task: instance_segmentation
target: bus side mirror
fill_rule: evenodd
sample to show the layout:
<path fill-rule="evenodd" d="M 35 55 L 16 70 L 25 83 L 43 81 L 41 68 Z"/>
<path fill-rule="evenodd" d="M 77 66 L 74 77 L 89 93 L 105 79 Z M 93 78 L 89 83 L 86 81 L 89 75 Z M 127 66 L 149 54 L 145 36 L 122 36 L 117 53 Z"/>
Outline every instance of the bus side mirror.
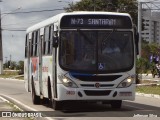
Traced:
<path fill-rule="evenodd" d="M 53 41 L 53 47 L 58 47 L 58 35 L 57 31 L 54 32 Z"/>
<path fill-rule="evenodd" d="M 133 29 L 134 27 L 134 34 L 135 44 L 136 50 L 136 54 L 139 55 L 139 34 L 137 30 L 137 27 L 134 25 Z"/>
<path fill-rule="evenodd" d="M 136 50 L 136 54 L 139 55 L 139 34 L 138 31 L 135 35 L 135 40 Z"/>

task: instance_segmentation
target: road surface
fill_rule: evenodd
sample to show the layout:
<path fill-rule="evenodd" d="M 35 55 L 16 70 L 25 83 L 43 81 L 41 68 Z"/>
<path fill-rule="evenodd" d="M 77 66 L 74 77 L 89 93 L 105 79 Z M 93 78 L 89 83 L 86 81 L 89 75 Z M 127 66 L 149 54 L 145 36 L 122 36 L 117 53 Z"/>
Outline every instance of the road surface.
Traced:
<path fill-rule="evenodd" d="M 48 117 L 71 117 L 69 118 L 76 117 L 76 118 L 83 117 L 94 117 L 93 119 L 97 119 L 95 117 L 119 117 L 116 119 L 122 119 L 122 117 L 150 117 L 154 118 L 156 117 L 160 117 L 160 99 L 152 98 L 150 97 L 136 96 L 136 100 L 134 101 L 123 101 L 123 104 L 121 109 L 113 109 L 109 106 L 111 105 L 96 103 L 98 104 L 88 103 L 75 103 L 66 105 L 62 111 L 55 111 L 51 108 L 46 105 L 33 105 L 32 102 L 31 98 L 31 94 L 26 92 L 24 86 L 24 81 L 0 79 L 0 95 L 4 97 L 10 98 L 11 102 L 12 100 L 17 101 L 15 102 L 19 104 L 22 109 L 30 111 L 39 111 L 46 115 Z"/>

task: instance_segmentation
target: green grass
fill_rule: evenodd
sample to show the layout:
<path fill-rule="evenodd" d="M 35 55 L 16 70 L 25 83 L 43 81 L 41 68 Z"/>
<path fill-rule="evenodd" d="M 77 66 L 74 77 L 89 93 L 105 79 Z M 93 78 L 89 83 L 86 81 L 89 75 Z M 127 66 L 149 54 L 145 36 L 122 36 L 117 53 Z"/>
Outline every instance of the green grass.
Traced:
<path fill-rule="evenodd" d="M 148 94 L 155 94 L 160 95 L 160 85 L 156 86 L 140 86 L 136 88 L 136 92 L 138 92 Z"/>
<path fill-rule="evenodd" d="M 14 106 L 14 104 L 10 102 L 6 102 L 6 104 L 8 104 L 12 109 L 12 111 L 18 111 L 19 113 L 20 110 Z"/>
<path fill-rule="evenodd" d="M 24 76 L 20 76 L 18 77 L 14 78 L 17 79 L 24 80 Z"/>
<path fill-rule="evenodd" d="M 24 77 L 22 76 L 18 76 L 18 71 L 11 71 L 7 70 L 6 72 L 4 69 L 3 74 L 0 74 L 0 78 L 9 78 L 22 79 L 23 81 Z"/>
<path fill-rule="evenodd" d="M 157 83 L 157 81 L 149 80 L 140 80 L 140 83 L 143 84 L 156 83 Z"/>
<path fill-rule="evenodd" d="M 10 102 L 6 102 L 6 104 L 7 104 L 11 107 L 12 111 L 21 113 L 22 111 L 16 107 L 14 106 L 16 105 Z M 26 118 L 23 119 L 25 120 L 34 120 L 34 119 L 30 117 L 26 117 Z M 18 118 L 18 117 L 17 116 L 17 118 Z"/>
<path fill-rule="evenodd" d="M 0 75 L 1 78 L 8 78 L 13 77 L 18 75 L 18 71 L 3 71 L 3 74 Z"/>

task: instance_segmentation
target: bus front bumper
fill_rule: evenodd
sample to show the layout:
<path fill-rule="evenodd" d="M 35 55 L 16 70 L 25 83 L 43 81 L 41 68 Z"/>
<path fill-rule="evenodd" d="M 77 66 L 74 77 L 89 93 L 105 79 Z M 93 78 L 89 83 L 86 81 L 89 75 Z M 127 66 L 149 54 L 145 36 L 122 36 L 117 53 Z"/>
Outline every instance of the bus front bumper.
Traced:
<path fill-rule="evenodd" d="M 56 100 L 58 101 L 69 100 L 94 100 L 98 101 L 109 100 L 135 100 L 135 84 L 133 84 L 129 87 L 125 88 L 120 88 L 104 89 L 97 88 L 93 89 L 79 88 L 70 88 L 66 87 L 62 84 L 58 84 L 57 88 L 58 88 L 57 90 L 58 96 Z"/>

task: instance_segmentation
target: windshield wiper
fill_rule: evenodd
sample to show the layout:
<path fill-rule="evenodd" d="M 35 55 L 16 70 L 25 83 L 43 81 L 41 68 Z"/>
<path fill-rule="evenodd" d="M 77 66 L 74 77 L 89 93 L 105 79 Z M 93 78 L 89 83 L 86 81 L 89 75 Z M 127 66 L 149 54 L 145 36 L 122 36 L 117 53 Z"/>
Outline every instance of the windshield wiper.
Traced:
<path fill-rule="evenodd" d="M 102 52 L 102 48 L 103 44 L 106 44 L 112 34 L 116 31 L 117 31 L 117 29 L 113 29 L 109 35 L 107 34 L 104 38 L 101 43 L 101 54 Z"/>
<path fill-rule="evenodd" d="M 76 30 L 85 38 L 86 41 L 87 39 L 87 42 L 90 42 L 88 43 L 93 44 L 92 40 L 89 39 L 88 36 L 87 36 L 79 29 Z"/>

